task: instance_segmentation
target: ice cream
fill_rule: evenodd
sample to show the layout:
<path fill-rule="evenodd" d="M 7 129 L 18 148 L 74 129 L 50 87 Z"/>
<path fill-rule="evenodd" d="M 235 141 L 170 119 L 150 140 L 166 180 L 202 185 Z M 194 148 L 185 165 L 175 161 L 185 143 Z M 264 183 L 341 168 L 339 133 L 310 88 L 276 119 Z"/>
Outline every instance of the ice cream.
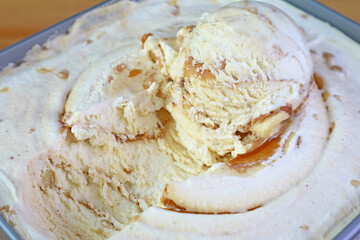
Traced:
<path fill-rule="evenodd" d="M 48 40 L 43 47 L 35 46 L 19 66 L 10 65 L 0 73 L 0 192 L 0 211 L 24 239 L 272 239 L 330 239 L 359 213 L 359 156 L 356 149 L 360 136 L 352 130 L 357 125 L 360 87 L 358 64 L 360 60 L 359 45 L 326 24 L 281 1 L 272 1 L 276 6 L 255 2 L 240 2 L 221 7 L 230 2 L 198 1 L 175 1 L 167 2 L 150 0 L 138 3 L 122 1 L 94 11 L 79 18 L 67 34 Z"/>
<path fill-rule="evenodd" d="M 304 100 L 308 92 L 312 76 L 312 60 L 301 31 L 287 15 L 278 9 L 266 4 L 253 2 L 237 2 L 202 16 L 194 29 L 190 25 L 178 32 L 178 42 L 182 41 L 179 52 L 175 53 L 166 51 L 153 50 L 153 54 L 162 60 L 163 71 L 175 82 L 171 88 L 172 100 L 167 108 L 175 119 L 180 138 L 186 148 L 199 152 L 198 158 L 208 165 L 213 164 L 218 158 L 230 153 L 232 157 L 242 154 L 260 145 L 268 139 L 279 134 L 286 121 Z M 167 41 L 159 40 L 150 36 L 149 43 L 145 42 L 145 47 L 170 49 L 171 45 L 166 47 Z"/>
<path fill-rule="evenodd" d="M 125 46 L 107 56 L 100 62 L 93 63 L 97 67 L 91 67 L 80 76 L 76 84 L 72 89 L 66 102 L 63 120 L 66 126 L 71 126 L 71 131 L 79 141 L 89 139 L 92 145 L 103 145 L 114 140 L 122 142 L 138 140 L 140 138 L 157 138 L 161 133 L 161 123 L 156 113 L 163 105 L 162 99 L 156 95 L 161 77 L 153 64 L 144 53 L 132 53 L 137 46 L 125 45 Z"/>

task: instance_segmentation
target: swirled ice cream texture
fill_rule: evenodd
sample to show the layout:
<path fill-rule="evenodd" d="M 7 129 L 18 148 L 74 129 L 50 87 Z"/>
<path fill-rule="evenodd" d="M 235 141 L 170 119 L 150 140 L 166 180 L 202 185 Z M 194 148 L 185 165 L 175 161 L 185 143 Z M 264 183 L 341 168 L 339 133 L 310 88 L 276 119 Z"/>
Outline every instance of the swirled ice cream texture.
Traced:
<path fill-rule="evenodd" d="M 282 133 L 291 120 L 302 123 L 301 116 L 292 116 L 293 112 L 305 101 L 311 87 L 312 73 L 312 60 L 307 46 L 301 32 L 291 19 L 278 9 L 262 3 L 237 2 L 203 15 L 195 27 L 187 26 L 179 31 L 176 39 L 158 39 L 154 36 L 147 36 L 144 49 L 149 49 L 149 55 L 155 57 L 164 74 L 174 81 L 169 84 L 170 98 L 166 107 L 174 119 L 181 144 L 194 154 L 203 164 L 208 166 L 256 149 L 268 140 Z M 285 166 L 281 168 L 284 173 L 292 175 L 294 181 L 288 181 L 275 191 L 270 186 L 281 180 L 268 176 L 265 170 L 260 172 L 251 180 L 239 177 L 215 176 L 217 171 L 210 169 L 210 173 L 193 178 L 183 183 L 168 183 L 163 197 L 181 209 L 198 212 L 230 212 L 243 211 L 259 206 L 278 195 L 309 172 L 321 153 L 324 145 L 320 144 L 317 149 L 308 150 L 311 156 L 302 162 L 303 169 L 294 174 L 284 170 Z M 308 126 L 300 125 L 310 131 L 320 131 L 316 139 L 326 138 L 327 124 L 320 126 L 314 121 Z M 316 105 L 317 110 L 323 122 L 327 122 L 323 105 Z M 321 101 L 316 90 L 312 89 L 315 93 L 308 101 Z M 289 159 L 303 158 L 292 155 L 295 151 L 284 155 Z M 283 136 L 283 144 L 290 133 L 289 129 Z M 251 189 L 246 188 L 249 184 L 248 180 L 253 182 Z M 282 178 L 287 178 L 282 174 L 273 174 Z M 220 190 L 222 196 L 217 196 Z M 263 193 L 259 194 L 262 187 Z"/>
<path fill-rule="evenodd" d="M 356 69 L 349 62 L 358 62 L 359 56 L 351 58 L 343 48 L 328 42 L 326 32 L 314 40 L 313 22 L 323 26 L 314 19 L 308 24 L 296 10 L 277 0 L 277 5 L 285 10 L 304 28 L 313 51 L 311 58 L 300 29 L 281 11 L 271 6 L 258 3 L 237 3 L 216 10 L 220 4 L 204 1 L 194 5 L 186 1 L 167 3 L 160 2 L 120 3 L 80 18 L 69 34 L 48 41 L 45 49 L 35 48 L 20 67 L 6 69 L 2 74 L 12 80 L 1 81 L 1 102 L 22 108 L 12 91 L 28 89 L 30 106 L 25 123 L 18 117 L 0 110 L 8 135 L 6 152 L 2 153 L 1 181 L 10 195 L 5 198 L 0 197 L 1 210 L 25 238 L 103 239 L 113 235 L 113 239 L 176 238 L 272 238 L 276 237 L 313 238 L 329 236 L 328 229 L 351 211 L 357 200 L 355 154 L 348 146 L 357 141 L 346 126 L 354 125 L 356 96 L 350 108 L 348 94 L 356 90 Z M 343 174 L 337 173 L 339 153 L 345 160 L 341 164 Z M 318 89 L 312 79 L 312 60 L 315 66 Z M 11 168 L 12 158 L 19 162 L 18 170 Z M 354 55 L 358 47 L 348 41 Z M 23 138 L 18 149 L 14 143 Z M 349 90 L 341 83 L 348 80 Z M 47 88 L 53 94 L 45 95 Z M 343 151 L 335 150 L 341 144 Z M 122 21 L 116 16 L 126 16 Z M 153 14 L 163 12 L 155 18 Z"/>
<path fill-rule="evenodd" d="M 162 60 L 163 72 L 175 81 L 171 89 L 172 102 L 167 107 L 175 119 L 182 143 L 189 149 L 199 151 L 198 158 L 203 159 L 205 164 L 211 164 L 216 157 L 231 153 L 232 157 L 244 153 L 262 144 L 266 139 L 276 136 L 280 132 L 285 120 L 289 119 L 292 113 L 303 101 L 307 95 L 312 75 L 312 60 L 303 36 L 299 29 L 287 15 L 278 9 L 266 4 L 243 2 L 239 2 L 203 15 L 195 27 L 188 26 L 178 32 L 178 42 L 182 41 L 177 53 L 165 50 L 172 47 L 168 43 L 168 39 L 163 40 L 151 39 L 144 45 L 154 49 L 152 53 Z M 165 49 L 159 52 L 158 47 Z"/>

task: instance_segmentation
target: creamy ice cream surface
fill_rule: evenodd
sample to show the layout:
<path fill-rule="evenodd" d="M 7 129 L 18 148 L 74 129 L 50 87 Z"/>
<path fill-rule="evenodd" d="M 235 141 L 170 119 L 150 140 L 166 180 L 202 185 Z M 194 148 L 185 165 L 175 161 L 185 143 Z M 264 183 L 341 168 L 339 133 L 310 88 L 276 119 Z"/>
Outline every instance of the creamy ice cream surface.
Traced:
<path fill-rule="evenodd" d="M 337 30 L 282 1 L 243 2 L 219 1 L 149 1 L 139 2 L 120 1 L 93 11 L 79 18 L 67 34 L 48 40 L 42 47 L 34 46 L 19 66 L 11 64 L 0 72 L 0 212 L 24 239 L 327 239 L 331 239 L 359 213 L 359 154 L 356 147 L 360 140 L 359 134 L 355 131 L 360 113 L 359 45 Z"/>

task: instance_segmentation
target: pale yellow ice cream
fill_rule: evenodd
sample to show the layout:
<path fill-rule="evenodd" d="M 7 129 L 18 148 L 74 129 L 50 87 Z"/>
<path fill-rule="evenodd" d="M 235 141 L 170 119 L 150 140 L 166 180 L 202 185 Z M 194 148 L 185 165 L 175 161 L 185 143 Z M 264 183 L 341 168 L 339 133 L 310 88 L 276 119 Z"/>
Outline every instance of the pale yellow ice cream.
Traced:
<path fill-rule="evenodd" d="M 48 40 L 43 47 L 34 46 L 19 66 L 9 65 L 0 74 L 0 212 L 24 239 L 324 239 L 330 239 L 359 213 L 360 186 L 358 145 L 360 137 L 354 130 L 358 124 L 360 100 L 359 45 L 336 30 L 280 0 L 270 1 L 293 18 L 270 5 L 254 2 L 236 3 L 223 7 L 231 1 L 164 1 L 150 0 L 138 2 L 123 1 L 98 9 L 79 18 L 67 34 Z"/>
<path fill-rule="evenodd" d="M 270 138 L 279 134 L 283 127 L 285 122 L 299 106 L 307 96 L 312 76 L 312 60 L 307 46 L 300 30 L 286 14 L 271 5 L 254 2 L 236 2 L 225 7 L 203 15 L 195 27 L 188 26 L 178 32 L 177 41 L 180 47 L 171 51 L 172 42 L 166 39 L 161 41 L 151 36 L 145 44 L 160 59 L 163 70 L 174 82 L 171 88 L 171 102 L 166 106 L 175 119 L 180 138 L 183 144 L 194 152 L 198 152 L 197 157 L 202 160 L 205 164 L 210 165 L 219 158 L 229 153 L 234 157 L 257 147 Z"/>

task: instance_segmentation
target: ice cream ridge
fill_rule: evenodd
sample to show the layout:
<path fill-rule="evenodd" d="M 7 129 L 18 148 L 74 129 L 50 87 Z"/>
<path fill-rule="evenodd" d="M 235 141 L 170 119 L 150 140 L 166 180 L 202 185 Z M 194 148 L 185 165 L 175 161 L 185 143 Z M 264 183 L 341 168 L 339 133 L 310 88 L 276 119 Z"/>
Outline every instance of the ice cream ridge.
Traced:
<path fill-rule="evenodd" d="M 141 32 L 141 36 L 124 35 L 120 41 L 101 42 L 107 34 L 95 29 L 86 42 L 92 49 L 87 53 L 69 36 L 53 40 L 60 45 L 69 37 L 71 56 L 94 55 L 109 46 L 109 50 L 92 58 L 79 70 L 70 87 L 63 88 L 64 104 L 59 117 L 61 130 L 49 148 L 37 155 L 26 165 L 26 175 L 19 184 L 22 190 L 20 196 L 26 204 L 16 210 L 25 220 L 34 215 L 38 220 L 28 224 L 35 229 L 46 230 L 43 237 L 47 239 L 243 239 L 256 239 L 259 233 L 259 239 L 276 239 L 276 233 L 267 235 L 274 227 L 269 219 L 282 229 L 278 236 L 308 239 L 325 235 L 328 230 L 319 219 L 328 203 L 323 201 L 324 208 L 317 208 L 312 198 L 320 199 L 318 186 L 322 186 L 326 170 L 314 170 L 324 158 L 324 153 L 328 146 L 330 124 L 329 107 L 314 78 L 314 66 L 324 63 L 311 54 L 302 29 L 283 11 L 268 3 L 252 1 L 242 1 L 229 4 L 204 13 L 194 25 L 181 23 Z M 124 22 L 113 24 L 118 27 L 133 21 L 130 13 Z M 344 214 L 332 212 L 332 219 L 340 219 Z M 315 210 L 300 214 L 303 208 Z M 130 7 L 139 3 L 120 3 Z M 324 220 L 328 227 L 336 223 Z M 281 212 L 294 211 L 298 216 Z M 68 78 L 75 76 L 70 69 Z M 309 230 L 311 223 L 318 228 Z M 181 9 L 175 3 L 175 10 Z M 298 198 L 302 205 L 296 205 Z M 174 12 L 175 18 L 181 13 Z M 327 196 L 335 196 L 329 192 Z"/>

